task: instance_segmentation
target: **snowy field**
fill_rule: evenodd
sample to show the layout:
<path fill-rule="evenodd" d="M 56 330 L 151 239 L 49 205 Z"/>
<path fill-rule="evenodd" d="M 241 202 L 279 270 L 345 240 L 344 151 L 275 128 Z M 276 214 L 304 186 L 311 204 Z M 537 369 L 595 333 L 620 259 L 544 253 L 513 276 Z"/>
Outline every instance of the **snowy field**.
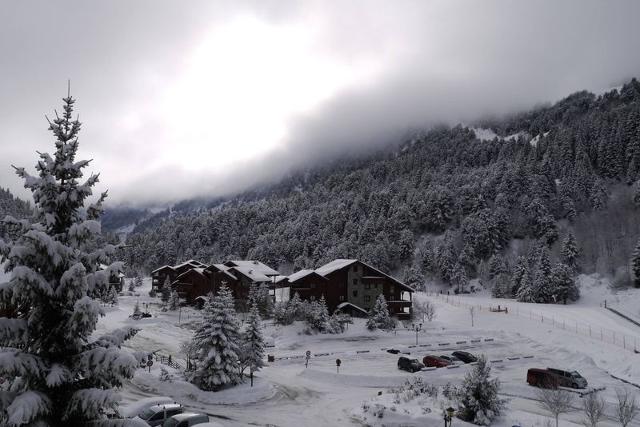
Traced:
<path fill-rule="evenodd" d="M 623 295 L 612 295 L 606 287 L 591 278 L 582 277 L 584 298 L 578 304 L 567 306 L 522 304 L 507 300 L 497 300 L 485 295 L 458 297 L 415 295 L 419 298 L 430 298 L 437 307 L 437 317 L 418 334 L 418 346 L 415 331 L 373 332 L 366 331 L 363 320 L 356 320 L 343 335 L 304 335 L 300 324 L 284 327 L 265 324 L 265 336 L 272 346 L 265 351 L 276 358 L 258 373 L 253 389 L 248 383 L 220 392 L 203 392 L 181 380 L 179 371 L 164 367 L 175 376 L 173 382 L 158 381 L 161 363 L 157 362 L 150 369 L 139 369 L 133 379 L 122 391 L 124 412 L 135 412 L 137 401 L 156 396 L 166 396 L 194 409 L 208 413 L 212 420 L 226 426 L 264 425 L 285 426 L 343 426 L 350 425 L 425 426 L 442 425 L 440 401 L 397 404 L 391 389 L 414 377 L 421 377 L 427 385 L 458 385 L 469 367 L 443 368 L 409 374 L 396 368 L 398 355 L 387 353 L 385 349 L 394 348 L 420 359 L 427 354 L 446 354 L 458 348 L 486 356 L 491 362 L 493 372 L 502 382 L 502 397 L 508 400 L 508 411 L 492 425 L 501 427 L 522 426 L 544 426 L 550 417 L 536 402 L 536 389 L 526 385 L 526 370 L 531 367 L 552 367 L 579 371 L 593 387 L 606 387 L 601 394 L 607 403 L 606 413 L 612 414 L 616 388 L 633 387 L 621 380 L 640 384 L 640 355 L 633 352 L 633 342 L 626 350 L 617 342 L 603 340 L 595 331 L 610 330 L 640 343 L 640 328 L 602 307 L 603 300 L 624 302 L 626 309 L 633 309 L 640 300 L 640 291 L 628 291 Z M 141 328 L 141 332 L 126 344 L 133 350 L 169 355 L 182 366 L 186 364 L 180 350 L 181 343 L 188 340 L 199 317 L 198 311 L 183 308 L 182 312 L 160 312 L 158 300 L 148 297 L 150 284 L 147 280 L 137 296 L 121 296 L 118 307 L 106 307 L 107 316 L 100 321 L 99 330 L 129 325 Z M 573 404 L 577 411 L 561 416 L 561 426 L 582 426 L 581 401 L 577 394 Z M 128 318 L 137 300 L 144 312 L 146 303 L 154 317 L 137 321 Z M 362 407 L 387 406 L 383 418 L 376 418 Z M 490 312 L 486 307 L 498 307 L 509 306 L 509 313 Z M 307 350 L 313 354 L 306 369 L 304 355 Z M 470 305 L 476 306 L 471 327 Z M 429 413 L 421 409 L 430 403 L 434 409 Z M 338 374 L 335 361 L 338 357 L 342 363 Z M 600 426 L 620 425 L 608 420 Z M 592 326 L 591 337 L 582 327 Z M 457 419 L 453 425 L 467 425 Z M 546 317 L 543 323 L 535 314 Z M 640 426 L 640 418 L 631 425 Z"/>

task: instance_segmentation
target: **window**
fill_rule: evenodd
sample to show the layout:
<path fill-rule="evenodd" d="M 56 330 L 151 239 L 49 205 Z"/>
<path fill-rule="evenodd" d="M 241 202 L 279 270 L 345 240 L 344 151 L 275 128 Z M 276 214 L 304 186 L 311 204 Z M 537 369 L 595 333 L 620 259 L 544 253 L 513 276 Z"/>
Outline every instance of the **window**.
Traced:
<path fill-rule="evenodd" d="M 365 284 L 365 289 L 369 290 L 370 288 L 371 290 L 371 284 L 367 284 L 369 283 Z"/>
<path fill-rule="evenodd" d="M 355 278 L 353 280 L 353 285 L 357 285 L 358 284 L 358 280 L 359 279 Z"/>
<path fill-rule="evenodd" d="M 353 268 L 354 273 L 355 272 L 358 272 L 358 266 L 356 263 Z"/>
<path fill-rule="evenodd" d="M 339 297 L 339 301 L 343 302 L 345 300 L 345 296 L 344 295 L 340 295 Z"/>
<path fill-rule="evenodd" d="M 358 292 L 357 290 L 353 290 L 353 297 L 357 297 L 358 296 Z"/>
<path fill-rule="evenodd" d="M 371 297 L 369 295 L 365 295 L 364 297 L 364 301 L 365 303 L 369 303 L 371 301 Z"/>

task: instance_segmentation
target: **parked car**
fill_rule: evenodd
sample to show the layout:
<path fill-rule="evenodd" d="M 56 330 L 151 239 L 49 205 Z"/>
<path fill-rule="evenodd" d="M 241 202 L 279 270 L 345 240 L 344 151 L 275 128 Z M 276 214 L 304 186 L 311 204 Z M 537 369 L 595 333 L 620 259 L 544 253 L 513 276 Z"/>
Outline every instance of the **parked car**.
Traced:
<path fill-rule="evenodd" d="M 452 364 L 463 364 L 463 362 L 459 359 L 456 357 L 452 355 L 441 355 L 440 358 L 441 358 L 448 361 Z"/>
<path fill-rule="evenodd" d="M 165 421 L 162 427 L 188 427 L 196 425 L 200 425 L 209 422 L 209 417 L 205 414 L 193 413 L 189 412 L 185 412 L 174 416 Z"/>
<path fill-rule="evenodd" d="M 577 371 L 566 371 L 549 368 L 547 369 L 533 368 L 528 370 L 527 375 L 527 383 L 533 386 L 545 388 L 558 388 L 559 386 L 573 388 L 587 388 L 587 381 Z"/>
<path fill-rule="evenodd" d="M 423 358 L 423 364 L 428 367 L 443 367 L 450 366 L 452 363 L 449 361 L 440 357 L 431 355 L 428 355 Z"/>
<path fill-rule="evenodd" d="M 416 359 L 412 359 L 405 357 L 400 357 L 398 360 L 397 365 L 399 369 L 404 370 L 410 372 L 416 372 L 422 370 L 425 366 Z"/>
<path fill-rule="evenodd" d="M 588 384 L 586 379 L 580 375 L 577 371 L 567 371 L 551 368 L 547 368 L 547 370 L 561 377 L 560 385 L 565 387 L 583 389 L 581 388 L 586 388 Z"/>
<path fill-rule="evenodd" d="M 477 361 L 478 359 L 477 357 L 470 353 L 465 351 L 455 351 L 452 353 L 452 357 L 453 356 L 460 360 L 464 363 L 472 363 Z"/>
<path fill-rule="evenodd" d="M 392 354 L 396 354 L 400 353 L 400 350 L 396 349 L 391 348 L 393 349 L 388 349 L 387 352 Z"/>
<path fill-rule="evenodd" d="M 182 405 L 175 403 L 168 403 L 170 404 L 153 405 L 141 411 L 134 419 L 144 420 L 150 427 L 161 426 L 168 419 L 173 416 L 184 412 L 184 408 Z"/>

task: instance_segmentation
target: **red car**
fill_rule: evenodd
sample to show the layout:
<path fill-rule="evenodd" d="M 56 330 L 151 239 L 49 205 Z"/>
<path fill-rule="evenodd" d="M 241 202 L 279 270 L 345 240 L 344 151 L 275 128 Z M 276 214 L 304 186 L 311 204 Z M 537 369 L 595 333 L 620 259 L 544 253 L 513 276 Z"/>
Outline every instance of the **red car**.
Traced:
<path fill-rule="evenodd" d="M 423 358 L 423 364 L 427 367 L 444 367 L 448 366 L 452 364 L 451 362 L 440 357 L 428 355 Z"/>

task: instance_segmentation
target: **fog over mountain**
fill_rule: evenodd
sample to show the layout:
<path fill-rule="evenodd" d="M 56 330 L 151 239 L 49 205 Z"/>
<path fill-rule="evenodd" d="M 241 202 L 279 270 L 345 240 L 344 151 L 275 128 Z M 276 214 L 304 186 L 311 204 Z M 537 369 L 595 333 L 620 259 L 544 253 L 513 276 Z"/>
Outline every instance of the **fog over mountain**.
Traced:
<path fill-rule="evenodd" d="M 42 0 L 38 8 L 18 2 L 7 4 L 0 20 L 0 46 L 2 66 L 0 120 L 4 132 L 0 141 L 0 184 L 21 196 L 25 194 L 10 164 L 32 167 L 34 150 L 48 150 L 51 142 L 43 118 L 66 92 L 66 79 L 71 79 L 83 128 L 80 148 L 94 157 L 93 169 L 101 171 L 101 188 L 110 188 L 110 202 L 133 205 L 160 204 L 194 197 L 223 195 L 278 178 L 293 169 L 339 156 L 343 151 L 360 151 L 397 141 L 408 132 L 439 122 L 471 121 L 487 115 L 499 115 L 554 101 L 581 88 L 596 91 L 617 85 L 640 74 L 640 29 L 635 22 L 640 14 L 640 3 L 629 1 L 531 1 L 349 2 L 190 2 L 187 7 L 178 1 L 114 2 L 95 4 L 73 1 L 51 4 Z"/>

